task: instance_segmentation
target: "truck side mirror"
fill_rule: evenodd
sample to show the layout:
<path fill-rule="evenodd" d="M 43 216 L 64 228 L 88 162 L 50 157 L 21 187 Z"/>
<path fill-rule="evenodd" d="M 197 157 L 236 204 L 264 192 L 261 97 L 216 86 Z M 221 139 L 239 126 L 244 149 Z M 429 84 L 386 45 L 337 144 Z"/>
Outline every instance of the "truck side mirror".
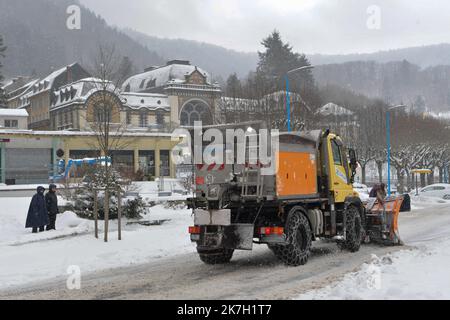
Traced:
<path fill-rule="evenodd" d="M 354 177 L 355 177 L 358 164 L 357 163 L 357 158 L 356 153 L 354 149 L 349 149 L 348 153 L 349 153 L 350 166 L 352 173 L 352 184 L 354 181 Z"/>
<path fill-rule="evenodd" d="M 350 163 L 353 164 L 357 164 L 357 158 L 356 153 L 354 149 L 349 149 L 349 155 Z"/>

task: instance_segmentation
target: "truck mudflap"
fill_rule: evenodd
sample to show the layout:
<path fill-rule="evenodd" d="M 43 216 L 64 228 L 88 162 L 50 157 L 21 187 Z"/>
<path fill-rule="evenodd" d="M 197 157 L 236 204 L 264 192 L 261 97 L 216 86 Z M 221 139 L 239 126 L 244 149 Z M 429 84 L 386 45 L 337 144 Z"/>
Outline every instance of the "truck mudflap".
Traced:
<path fill-rule="evenodd" d="M 214 210 L 194 209 L 194 221 L 195 227 L 190 227 L 191 240 L 197 243 L 198 248 L 205 250 L 211 249 L 211 250 L 220 248 L 246 250 L 253 250 L 254 224 L 231 224 L 231 210 L 227 209 Z"/>
<path fill-rule="evenodd" d="M 371 242 L 379 243 L 385 245 L 404 245 L 400 237 L 398 227 L 398 218 L 401 211 L 404 199 L 404 196 L 392 196 L 385 199 L 384 203 L 380 203 L 376 198 L 370 198 L 365 205 L 366 211 L 366 233 Z"/>
<path fill-rule="evenodd" d="M 228 226 L 206 225 L 191 227 L 190 229 L 191 237 L 191 241 L 196 242 L 199 249 L 207 251 L 208 250 L 213 250 L 222 248 L 244 250 L 252 250 L 253 248 L 254 225 L 250 224 L 232 224 Z"/>

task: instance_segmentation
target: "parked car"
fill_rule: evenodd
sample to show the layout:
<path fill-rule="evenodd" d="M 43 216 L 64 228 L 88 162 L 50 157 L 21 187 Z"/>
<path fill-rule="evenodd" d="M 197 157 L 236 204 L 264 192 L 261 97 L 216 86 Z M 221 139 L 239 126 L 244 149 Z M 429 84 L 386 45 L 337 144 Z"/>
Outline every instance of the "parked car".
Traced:
<path fill-rule="evenodd" d="M 446 200 L 450 200 L 450 184 L 446 184 L 440 183 L 439 184 L 435 184 L 419 189 L 419 195 L 432 197 L 436 197 L 441 198 Z M 415 195 L 417 191 L 413 191 L 412 194 Z"/>
<path fill-rule="evenodd" d="M 369 198 L 369 194 L 370 190 L 367 185 L 366 185 L 359 183 L 355 182 L 353 185 L 353 189 L 359 194 L 361 199 L 363 200 L 367 200 Z"/>
<path fill-rule="evenodd" d="M 355 182 L 353 185 L 353 189 L 358 192 L 361 193 L 369 194 L 370 191 L 367 185 Z"/>

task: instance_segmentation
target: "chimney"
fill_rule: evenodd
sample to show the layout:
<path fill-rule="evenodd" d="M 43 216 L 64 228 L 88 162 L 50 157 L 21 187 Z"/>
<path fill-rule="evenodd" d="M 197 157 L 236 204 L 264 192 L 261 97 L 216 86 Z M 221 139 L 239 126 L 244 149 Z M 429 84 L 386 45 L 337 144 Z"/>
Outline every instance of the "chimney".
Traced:
<path fill-rule="evenodd" d="M 66 68 L 67 84 L 69 84 L 73 82 L 73 80 L 72 71 L 70 66 L 67 66 Z"/>

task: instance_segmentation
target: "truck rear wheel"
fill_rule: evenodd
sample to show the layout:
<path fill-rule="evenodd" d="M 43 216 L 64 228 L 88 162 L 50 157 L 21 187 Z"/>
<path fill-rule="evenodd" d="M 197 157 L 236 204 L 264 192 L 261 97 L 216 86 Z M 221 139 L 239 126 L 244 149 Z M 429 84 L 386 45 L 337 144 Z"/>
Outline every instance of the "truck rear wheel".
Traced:
<path fill-rule="evenodd" d="M 343 249 L 347 250 L 351 252 L 355 252 L 359 251 L 361 245 L 363 230 L 362 226 L 361 221 L 360 213 L 357 207 L 352 205 L 348 207 L 346 215 L 346 240 L 342 242 L 338 243 L 339 247 Z"/>
<path fill-rule="evenodd" d="M 286 226 L 287 245 L 269 245 L 269 247 L 279 259 L 289 266 L 297 266 L 306 264 L 309 258 L 312 240 L 312 231 L 308 220 L 301 210 L 297 209 L 289 214 L 289 217 Z"/>
<path fill-rule="evenodd" d="M 201 250 L 197 249 L 200 258 L 203 263 L 211 265 L 224 264 L 225 264 L 230 262 L 233 255 L 234 251 L 233 249 L 229 249 L 221 248 L 223 249 L 212 250 L 214 251 L 209 251 Z"/>

